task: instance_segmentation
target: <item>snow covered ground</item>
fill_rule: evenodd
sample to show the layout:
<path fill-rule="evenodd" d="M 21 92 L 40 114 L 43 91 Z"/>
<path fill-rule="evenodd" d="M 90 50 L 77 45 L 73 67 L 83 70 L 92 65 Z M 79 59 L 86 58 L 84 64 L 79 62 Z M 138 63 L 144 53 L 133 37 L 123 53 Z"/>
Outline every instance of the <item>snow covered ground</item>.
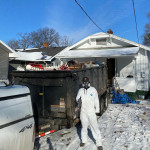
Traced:
<path fill-rule="evenodd" d="M 102 142 L 104 150 L 150 150 L 150 102 L 148 99 L 147 101 L 143 101 L 142 100 L 140 104 L 110 104 L 105 112 L 98 120 L 99 128 L 101 132 L 102 138 Z M 64 129 L 47 136 L 40 138 L 38 142 L 37 142 L 39 150 L 95 150 L 97 149 L 94 143 L 94 139 L 93 138 L 90 130 L 88 131 L 89 137 L 88 143 L 82 148 L 79 146 L 80 142 L 81 133 L 81 129 L 79 126 L 78 128 L 74 127 L 70 129 Z"/>

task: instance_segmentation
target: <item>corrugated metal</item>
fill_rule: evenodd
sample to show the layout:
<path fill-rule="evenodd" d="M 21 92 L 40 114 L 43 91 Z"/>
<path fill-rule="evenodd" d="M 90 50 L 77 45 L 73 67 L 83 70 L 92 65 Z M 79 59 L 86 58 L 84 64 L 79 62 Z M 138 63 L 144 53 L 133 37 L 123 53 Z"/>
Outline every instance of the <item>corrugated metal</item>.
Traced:
<path fill-rule="evenodd" d="M 1 49 L 0 50 L 0 80 L 6 80 L 8 77 L 8 67 L 9 57 L 9 53 L 6 52 Z"/>
<path fill-rule="evenodd" d="M 137 86 L 137 90 L 141 90 L 148 91 L 149 89 L 149 84 L 148 86 L 149 78 L 149 55 L 148 57 L 144 49 L 140 49 L 140 50 L 137 57 L 136 58 L 136 74 Z M 147 52 L 149 53 L 148 50 Z"/>

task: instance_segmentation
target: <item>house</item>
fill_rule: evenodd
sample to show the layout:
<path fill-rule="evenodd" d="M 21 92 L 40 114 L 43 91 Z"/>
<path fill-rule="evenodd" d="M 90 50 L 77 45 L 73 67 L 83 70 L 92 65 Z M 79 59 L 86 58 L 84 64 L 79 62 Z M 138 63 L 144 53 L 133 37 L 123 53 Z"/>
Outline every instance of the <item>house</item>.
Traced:
<path fill-rule="evenodd" d="M 13 59 L 19 56 L 18 55 L 18 54 L 8 46 L 4 43 L 1 41 L 0 42 L 0 82 L 3 82 L 8 83 L 8 75 L 9 63 L 9 59 Z"/>
<path fill-rule="evenodd" d="M 42 48 L 32 48 L 24 50 L 22 49 L 17 49 L 15 50 L 16 52 L 19 56 L 20 57 L 14 58 L 14 59 L 10 61 L 10 72 L 14 70 L 24 70 L 25 66 L 30 63 L 38 63 L 42 64 L 49 63 L 50 58 L 52 57 L 64 49 L 66 47 L 46 47 Z"/>
<path fill-rule="evenodd" d="M 112 84 L 112 78 L 115 77 L 120 88 L 125 90 L 127 92 L 135 92 L 136 90 L 149 91 L 150 87 L 150 47 L 145 46 L 111 34 L 101 32 L 87 37 L 73 45 L 69 47 L 68 47 L 50 59 L 55 58 L 63 60 L 65 62 L 72 59 L 75 59 L 81 62 L 84 61 L 96 61 L 100 63 L 104 63 L 107 64 L 108 70 L 108 83 Z"/>

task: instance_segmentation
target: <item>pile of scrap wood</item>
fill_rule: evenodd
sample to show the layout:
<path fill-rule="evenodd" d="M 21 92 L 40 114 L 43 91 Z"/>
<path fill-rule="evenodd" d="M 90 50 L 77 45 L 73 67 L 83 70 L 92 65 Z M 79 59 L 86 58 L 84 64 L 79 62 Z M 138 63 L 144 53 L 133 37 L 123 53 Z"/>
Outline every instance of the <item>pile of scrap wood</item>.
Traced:
<path fill-rule="evenodd" d="M 83 63 L 80 63 L 76 60 L 71 60 L 67 62 L 67 64 L 71 70 L 82 69 L 83 67 Z"/>
<path fill-rule="evenodd" d="M 71 70 L 81 69 L 85 68 L 96 67 L 100 65 L 98 64 L 94 64 L 96 63 L 92 61 L 86 62 L 80 62 L 80 63 L 76 60 L 71 60 L 67 62 L 67 64 Z"/>

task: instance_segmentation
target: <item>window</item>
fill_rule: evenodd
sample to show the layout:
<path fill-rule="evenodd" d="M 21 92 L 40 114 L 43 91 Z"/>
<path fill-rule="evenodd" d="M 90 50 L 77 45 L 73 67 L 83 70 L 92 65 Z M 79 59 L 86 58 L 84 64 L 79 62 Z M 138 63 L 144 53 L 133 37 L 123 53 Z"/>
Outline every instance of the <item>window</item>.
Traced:
<path fill-rule="evenodd" d="M 104 39 L 96 39 L 96 45 L 106 45 L 107 43 L 106 42 L 106 38 Z"/>

